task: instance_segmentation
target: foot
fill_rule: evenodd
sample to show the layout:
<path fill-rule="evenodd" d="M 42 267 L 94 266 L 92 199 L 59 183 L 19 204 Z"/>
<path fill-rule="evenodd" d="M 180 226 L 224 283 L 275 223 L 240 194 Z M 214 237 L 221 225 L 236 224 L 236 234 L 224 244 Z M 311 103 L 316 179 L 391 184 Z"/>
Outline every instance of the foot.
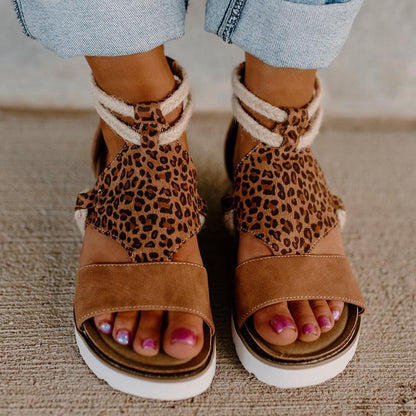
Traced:
<path fill-rule="evenodd" d="M 177 359 L 189 359 L 198 355 L 203 345 L 203 322 L 200 317 L 190 314 L 179 312 L 160 311 L 133 311 L 98 315 L 94 317 L 94 323 L 101 332 L 112 336 L 115 341 L 122 345 L 130 346 L 138 354 L 151 357 L 158 354 L 161 349 L 167 354 Z M 131 259 L 119 243 L 91 228 L 87 227 L 80 258 L 80 266 L 101 263 L 130 263 Z M 174 257 L 174 261 L 181 261 L 202 264 L 196 237 L 191 237 L 181 248 Z"/>
<path fill-rule="evenodd" d="M 203 345 L 203 320 L 197 316 L 185 313 L 155 310 L 153 311 L 137 311 L 98 315 L 94 317 L 95 326 L 104 334 L 111 335 L 116 342 L 132 349 L 137 353 L 144 356 L 156 356 L 162 349 L 167 354 L 178 359 L 191 359 L 199 354 Z M 164 54 L 163 45 L 145 53 L 116 57 L 88 57 L 87 61 L 91 68 L 95 80 L 101 88 L 109 94 L 118 97 L 129 104 L 164 100 L 174 90 L 176 83 L 171 67 Z M 120 243 L 100 233 L 93 228 L 87 227 L 80 258 L 80 265 L 103 263 L 128 263 L 132 261 Z M 196 235 L 186 241 L 175 254 L 171 260 L 202 264 Z M 119 136 L 105 123 L 101 120 L 101 128 L 106 146 L 107 163 L 115 157 L 124 144 L 124 140 Z M 180 105 L 165 117 L 167 122 L 172 125 L 178 120 L 182 112 L 182 105 Z M 179 140 L 183 148 L 187 149 L 186 136 L 184 133 Z M 135 125 L 136 120 L 120 117 L 126 124 Z"/>
<path fill-rule="evenodd" d="M 272 344 L 282 346 L 291 344 L 298 339 L 305 342 L 317 341 L 321 334 L 330 331 L 342 313 L 344 303 L 339 301 L 313 300 L 304 300 L 292 302 L 281 302 L 262 309 L 254 314 L 254 324 L 257 331 L 263 339 Z M 239 237 L 238 258 L 238 264 L 248 260 L 272 255 L 270 248 L 260 240 L 248 233 L 240 233 Z M 344 251 L 340 228 L 336 227 L 331 232 L 331 238 L 325 241 L 325 245 L 319 245 L 313 253 L 317 254 L 334 254 L 343 255 Z M 240 161 L 253 144 L 253 139 L 243 130 L 239 127 L 234 157 L 235 162 Z M 299 278 L 307 279 L 307 275 Z"/>
<path fill-rule="evenodd" d="M 169 312 L 161 310 L 153 311 L 133 311 L 98 315 L 94 317 L 94 322 L 97 328 L 103 333 L 112 336 L 115 341 L 121 345 L 129 346 L 138 354 L 149 357 L 157 355 L 161 349 L 167 354 L 178 359 L 191 359 L 199 354 L 203 345 L 203 320 L 196 315 L 180 312 Z M 116 241 L 102 234 L 91 227 L 87 225 L 79 262 L 81 266 L 100 263 L 128 263 L 132 261 L 122 246 Z M 197 237 L 193 236 L 183 244 L 173 257 L 173 261 L 179 261 L 199 264 L 203 264 L 198 245 Z M 107 163 L 116 155 L 124 142 L 102 122 L 101 126 L 107 146 Z M 186 139 L 185 134 L 180 140 L 182 146 L 186 147 Z"/>

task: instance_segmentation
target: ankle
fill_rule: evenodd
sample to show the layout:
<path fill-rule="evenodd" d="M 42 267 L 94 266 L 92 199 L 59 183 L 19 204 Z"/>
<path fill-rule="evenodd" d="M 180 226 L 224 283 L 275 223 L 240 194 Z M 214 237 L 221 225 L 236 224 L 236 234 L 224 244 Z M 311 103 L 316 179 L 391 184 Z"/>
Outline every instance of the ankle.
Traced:
<path fill-rule="evenodd" d="M 101 89 L 108 94 L 116 97 L 127 103 L 132 104 L 147 102 L 162 101 L 175 90 L 176 82 L 169 62 L 164 54 L 163 45 L 148 52 L 134 55 L 115 57 L 86 57 L 91 68 L 95 81 Z M 100 119 L 100 125 L 107 150 L 106 159 L 107 163 L 112 160 L 124 145 L 124 140 L 107 125 L 104 121 Z M 165 116 L 167 123 L 173 125 L 179 118 L 183 110 L 181 105 Z M 127 124 L 133 125 L 134 119 L 119 117 Z M 186 145 L 185 133 L 180 139 Z"/>
<path fill-rule="evenodd" d="M 252 55 L 246 53 L 246 62 L 245 67 L 244 82 L 247 88 L 258 97 L 277 107 L 300 107 L 308 103 L 312 99 L 316 74 L 316 69 L 304 70 L 289 68 L 279 68 L 268 65 Z"/>
<path fill-rule="evenodd" d="M 95 80 L 100 87 L 102 89 L 109 94 L 117 97 L 128 103 L 135 103 L 147 101 L 159 101 L 165 98 L 175 88 L 175 80 L 167 59 L 165 55 L 163 45 L 144 53 L 125 56 L 109 57 L 86 57 L 88 63 L 92 71 Z"/>

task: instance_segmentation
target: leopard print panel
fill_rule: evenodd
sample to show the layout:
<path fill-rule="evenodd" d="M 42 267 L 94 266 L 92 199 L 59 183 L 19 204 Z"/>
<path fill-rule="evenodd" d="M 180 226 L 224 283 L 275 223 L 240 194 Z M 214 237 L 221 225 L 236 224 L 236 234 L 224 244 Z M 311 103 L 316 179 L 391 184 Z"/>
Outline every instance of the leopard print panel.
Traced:
<path fill-rule="evenodd" d="M 327 234 L 338 222 L 335 209 L 342 208 L 342 201 L 329 192 L 323 173 L 310 148 L 300 151 L 296 150 L 300 137 L 309 127 L 308 114 L 305 108 L 298 109 L 285 109 L 288 113 L 288 119 L 283 123 L 277 124 L 274 129 L 284 137 L 281 147 L 272 147 L 259 142 L 239 163 L 234 172 L 234 186 L 232 198 L 232 204 L 236 229 L 252 234 L 266 243 L 275 255 L 301 255 L 310 252 L 317 241 Z M 229 197 L 225 197 L 226 203 L 230 205 Z"/>
<path fill-rule="evenodd" d="M 199 195 L 197 189 L 197 174 L 196 169 L 187 151 L 178 141 L 162 146 L 158 145 L 158 135 L 168 126 L 157 103 L 144 104 L 135 106 L 134 129 L 141 134 L 141 146 L 126 142 L 121 151 L 99 176 L 93 189 L 78 196 L 75 209 L 88 209 L 86 224 L 119 242 L 125 249 L 134 262 L 155 262 L 170 261 L 177 250 L 189 237 L 198 233 L 201 228 L 200 214 L 206 216 L 206 204 Z"/>

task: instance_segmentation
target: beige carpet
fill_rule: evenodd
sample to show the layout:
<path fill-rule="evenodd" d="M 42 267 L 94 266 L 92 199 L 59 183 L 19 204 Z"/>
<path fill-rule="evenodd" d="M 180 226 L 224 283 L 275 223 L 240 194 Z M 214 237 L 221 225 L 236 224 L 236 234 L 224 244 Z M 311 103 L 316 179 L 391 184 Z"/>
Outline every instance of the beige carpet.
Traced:
<path fill-rule="evenodd" d="M 209 222 L 200 237 L 203 254 L 209 272 L 214 313 L 218 331 L 218 361 L 216 377 L 210 390 L 199 397 L 182 402 L 159 403 L 118 393 L 96 378 L 81 360 L 74 341 L 72 317 L 72 300 L 80 239 L 73 223 L 72 212 L 76 194 L 92 182 L 89 165 L 89 145 L 96 118 L 91 115 L 55 116 L 48 115 L 26 116 L 3 114 L 0 118 L 0 244 L 1 283 L 0 354 L 1 365 L 0 415 L 11 415 L 261 415 L 415 415 L 415 307 L 416 163 L 416 131 L 373 131 L 366 129 L 325 128 L 315 147 L 333 190 L 343 196 L 350 217 L 345 234 L 347 251 L 358 275 L 369 307 L 364 317 L 360 344 L 355 358 L 343 374 L 320 386 L 300 390 L 280 391 L 262 384 L 245 372 L 235 356 L 229 332 L 229 307 L 233 251 L 231 241 L 222 227 L 218 200 L 227 185 L 222 160 L 222 141 L 227 122 L 225 117 L 195 116 L 190 133 L 191 148 L 199 170 L 202 194 L 207 197 L 210 208 Z"/>

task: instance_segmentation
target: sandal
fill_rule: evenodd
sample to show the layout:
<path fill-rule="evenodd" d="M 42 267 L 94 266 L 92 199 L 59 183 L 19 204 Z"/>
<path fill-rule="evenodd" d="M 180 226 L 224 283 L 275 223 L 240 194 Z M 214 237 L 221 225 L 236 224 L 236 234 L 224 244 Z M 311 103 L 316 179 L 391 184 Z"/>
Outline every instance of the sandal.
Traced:
<path fill-rule="evenodd" d="M 244 64 L 240 64 L 233 73 L 233 109 L 234 119 L 227 136 L 226 149 L 227 170 L 233 182 L 233 192 L 222 199 L 226 225 L 240 232 L 249 233 L 262 241 L 271 249 L 272 255 L 245 261 L 237 266 L 235 276 L 235 302 L 232 320 L 232 334 L 237 354 L 244 367 L 261 381 L 280 388 L 304 387 L 321 383 L 340 374 L 352 358 L 357 346 L 360 329 L 360 316 L 365 307 L 356 279 L 345 256 L 325 254 L 325 242 L 332 238 L 331 231 L 345 223 L 345 213 L 341 200 L 329 192 L 323 173 L 310 149 L 311 144 L 319 129 L 322 117 L 320 84 L 317 78 L 313 100 L 302 108 L 277 108 L 255 96 L 243 84 Z M 340 319 L 329 332 L 321 334 L 318 340 L 306 343 L 298 340 L 289 345 L 281 346 L 272 345 L 262 339 L 255 329 L 253 321 L 254 313 L 265 307 L 284 301 L 316 299 L 339 300 L 346 303 Z M 233 168 L 233 157 L 238 125 L 249 133 L 248 153 Z M 257 122 L 249 113 L 249 109 L 275 122 L 275 127 L 270 130 Z M 299 276 L 309 276 L 305 280 Z"/>
<path fill-rule="evenodd" d="M 185 241 L 200 231 L 206 214 L 206 205 L 197 192 L 197 173 L 190 156 L 179 140 L 191 117 L 191 99 L 188 76 L 176 62 L 169 60 L 177 82 L 176 90 L 163 101 L 142 103 L 131 105 L 106 94 L 92 81 L 98 115 L 125 141 L 121 150 L 107 166 L 99 150 L 103 147 L 102 133 L 98 129 L 93 157 L 96 167 L 101 170 L 95 185 L 90 191 L 81 193 L 77 198 L 75 216 L 81 232 L 88 226 L 119 242 L 131 258 L 131 262 L 124 264 L 92 264 L 81 267 L 77 273 L 74 305 L 75 333 L 80 353 L 92 372 L 118 390 L 141 397 L 164 400 L 180 400 L 198 395 L 210 386 L 215 370 L 215 332 L 210 305 L 206 269 L 198 264 L 172 261 L 172 257 Z M 93 321 L 94 316 L 103 313 L 130 310 L 149 310 L 182 311 L 200 316 L 204 321 L 204 345 L 198 356 L 189 360 L 181 360 L 169 356 L 162 351 L 155 357 L 140 356 L 129 347 L 119 345 L 111 337 L 97 330 Z M 165 120 L 165 116 L 183 103 L 184 108 L 180 119 L 171 127 Z M 132 127 L 122 121 L 121 117 L 135 119 Z"/>

